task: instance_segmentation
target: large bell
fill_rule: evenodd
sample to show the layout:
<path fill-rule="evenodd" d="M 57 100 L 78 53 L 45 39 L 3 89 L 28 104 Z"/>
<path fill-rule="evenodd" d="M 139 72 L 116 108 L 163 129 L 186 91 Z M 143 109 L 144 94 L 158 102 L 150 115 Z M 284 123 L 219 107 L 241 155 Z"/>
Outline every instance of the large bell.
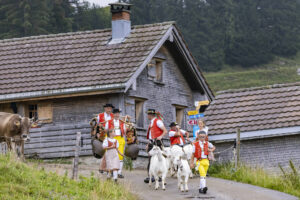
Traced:
<path fill-rule="evenodd" d="M 92 139 L 92 149 L 94 157 L 99 158 L 97 159 L 101 159 L 103 156 L 105 152 L 105 150 L 104 150 L 102 145 L 103 143 L 97 139 Z"/>
<path fill-rule="evenodd" d="M 131 144 L 127 145 L 127 146 L 125 150 L 125 156 L 129 157 L 133 160 L 136 160 L 138 156 L 139 151 L 139 147 L 138 144 Z"/>

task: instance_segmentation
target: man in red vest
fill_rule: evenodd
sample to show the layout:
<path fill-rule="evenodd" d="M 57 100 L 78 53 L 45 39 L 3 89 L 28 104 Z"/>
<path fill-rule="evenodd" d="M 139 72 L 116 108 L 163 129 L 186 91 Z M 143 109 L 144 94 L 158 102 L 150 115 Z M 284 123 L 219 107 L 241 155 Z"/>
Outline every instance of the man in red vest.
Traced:
<path fill-rule="evenodd" d="M 113 119 L 112 109 L 115 107 L 111 104 L 106 104 L 102 107 L 104 107 L 104 112 L 99 114 L 97 118 L 97 122 L 98 122 L 99 129 L 104 127 L 107 121 Z M 105 160 L 104 155 L 100 163 L 100 167 L 99 172 L 102 173 L 105 167 Z M 98 139 L 101 138 L 103 139 L 106 138 L 106 132 L 104 136 L 101 136 L 100 133 L 97 133 L 97 137 Z"/>
<path fill-rule="evenodd" d="M 190 161 L 190 165 L 191 169 L 194 168 L 194 158 L 196 158 L 197 159 L 196 164 L 197 165 L 200 176 L 200 182 L 199 193 L 201 193 L 206 194 L 206 193 L 208 189 L 206 186 L 206 177 L 207 171 L 209 167 L 209 163 L 208 156 L 209 152 L 213 152 L 215 149 L 215 147 L 209 142 L 205 140 L 206 138 L 206 132 L 202 131 L 200 131 L 198 137 L 199 140 L 193 143 L 193 153 Z"/>
<path fill-rule="evenodd" d="M 148 119 L 150 122 L 147 133 L 147 139 L 149 139 L 149 142 L 146 147 L 146 151 L 149 152 L 153 147 L 153 145 L 157 145 L 158 146 L 162 149 L 163 144 L 162 142 L 162 138 L 166 135 L 167 131 L 164 125 L 162 120 L 158 119 L 156 116 L 157 113 L 156 113 L 155 109 L 148 109 L 147 113 L 148 115 Z M 145 183 L 149 183 L 150 178 L 149 177 L 149 173 L 150 161 L 151 157 L 149 157 L 149 160 L 147 169 L 148 173 L 148 177 L 144 180 Z M 154 178 L 152 178 L 152 182 L 154 182 Z"/>
<path fill-rule="evenodd" d="M 112 104 L 106 104 L 102 107 L 104 107 L 104 112 L 99 114 L 97 118 L 97 120 L 100 126 L 101 123 L 104 126 L 106 122 L 114 118 L 113 117 L 112 111 L 114 107 Z"/>
<path fill-rule="evenodd" d="M 184 135 L 185 135 L 187 140 L 189 141 L 189 134 L 188 132 L 181 129 L 180 128 L 176 122 L 172 122 L 170 125 L 170 129 L 171 128 L 169 132 L 170 141 L 171 145 L 176 145 L 183 146 L 185 144 Z"/>
<path fill-rule="evenodd" d="M 119 145 L 118 149 L 120 153 L 124 155 L 125 145 L 125 138 L 124 138 L 126 134 L 126 127 L 124 122 L 120 120 L 120 112 L 122 112 L 118 109 L 113 109 L 113 119 L 109 120 L 106 124 L 105 127 L 106 130 L 114 130 L 116 136 L 113 138 L 116 139 L 118 141 Z M 124 178 L 123 174 L 122 176 L 123 160 L 123 156 L 119 154 L 120 166 L 118 172 L 118 178 Z"/>

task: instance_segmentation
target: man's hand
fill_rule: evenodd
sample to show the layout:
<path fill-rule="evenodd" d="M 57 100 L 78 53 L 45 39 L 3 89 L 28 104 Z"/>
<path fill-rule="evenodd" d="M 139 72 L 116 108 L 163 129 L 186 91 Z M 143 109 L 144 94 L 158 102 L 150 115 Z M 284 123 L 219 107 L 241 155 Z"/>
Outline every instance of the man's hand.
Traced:
<path fill-rule="evenodd" d="M 160 140 L 164 137 L 162 135 L 158 137 L 157 136 L 157 140 Z"/>
<path fill-rule="evenodd" d="M 193 162 L 190 163 L 190 167 L 192 170 L 195 166 Z"/>

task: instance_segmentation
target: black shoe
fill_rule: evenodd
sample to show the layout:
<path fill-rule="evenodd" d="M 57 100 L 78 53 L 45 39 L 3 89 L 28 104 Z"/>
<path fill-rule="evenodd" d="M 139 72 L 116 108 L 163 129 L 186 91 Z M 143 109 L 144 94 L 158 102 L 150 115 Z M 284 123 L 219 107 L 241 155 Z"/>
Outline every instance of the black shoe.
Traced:
<path fill-rule="evenodd" d="M 151 179 L 151 182 L 155 182 L 155 178 L 153 176 Z"/>
<path fill-rule="evenodd" d="M 125 177 L 121 174 L 118 174 L 118 178 L 124 179 L 123 178 Z"/>
<path fill-rule="evenodd" d="M 205 187 L 202 189 L 204 194 L 206 194 L 208 189 L 209 188 Z"/>
<path fill-rule="evenodd" d="M 99 173 L 102 174 L 105 172 L 103 170 L 99 170 Z"/>
<path fill-rule="evenodd" d="M 163 181 L 162 180 L 161 176 L 160 178 L 159 176 L 159 182 Z"/>
<path fill-rule="evenodd" d="M 149 183 L 150 178 L 148 177 L 144 179 L 145 184 L 146 183 Z"/>
<path fill-rule="evenodd" d="M 117 183 L 118 182 L 117 179 L 114 179 L 114 182 Z"/>
<path fill-rule="evenodd" d="M 199 193 L 203 193 L 203 189 L 199 189 Z"/>

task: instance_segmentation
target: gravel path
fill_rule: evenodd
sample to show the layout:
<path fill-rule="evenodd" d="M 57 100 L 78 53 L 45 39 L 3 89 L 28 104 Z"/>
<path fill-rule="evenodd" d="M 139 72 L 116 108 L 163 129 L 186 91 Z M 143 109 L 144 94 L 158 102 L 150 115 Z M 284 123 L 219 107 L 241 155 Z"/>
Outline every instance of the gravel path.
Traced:
<path fill-rule="evenodd" d="M 134 170 L 130 172 L 128 171 L 124 171 L 125 179 L 119 181 L 127 185 L 129 184 L 133 192 L 137 194 L 141 199 L 146 200 L 151 200 L 155 199 L 160 200 L 175 200 L 192 199 L 190 200 L 200 199 L 211 200 L 209 199 L 218 200 L 298 200 L 298 198 L 284 193 L 272 190 L 250 185 L 216 178 L 208 177 L 207 181 L 207 185 L 209 189 L 206 195 L 198 193 L 199 177 L 194 178 L 189 180 L 189 192 L 180 192 L 177 187 L 177 179 L 168 177 L 167 180 L 166 191 L 160 190 L 154 190 L 154 182 L 150 189 L 147 183 L 146 185 L 143 181 L 146 175 L 146 172 L 142 170 Z M 71 165 L 42 164 L 43 167 L 50 170 L 62 175 L 64 174 L 67 169 L 69 175 L 71 175 Z M 86 176 L 90 176 L 91 172 L 93 172 L 98 176 L 104 178 L 103 176 L 99 175 L 96 167 L 86 166 L 80 166 L 79 170 L 79 174 Z"/>

